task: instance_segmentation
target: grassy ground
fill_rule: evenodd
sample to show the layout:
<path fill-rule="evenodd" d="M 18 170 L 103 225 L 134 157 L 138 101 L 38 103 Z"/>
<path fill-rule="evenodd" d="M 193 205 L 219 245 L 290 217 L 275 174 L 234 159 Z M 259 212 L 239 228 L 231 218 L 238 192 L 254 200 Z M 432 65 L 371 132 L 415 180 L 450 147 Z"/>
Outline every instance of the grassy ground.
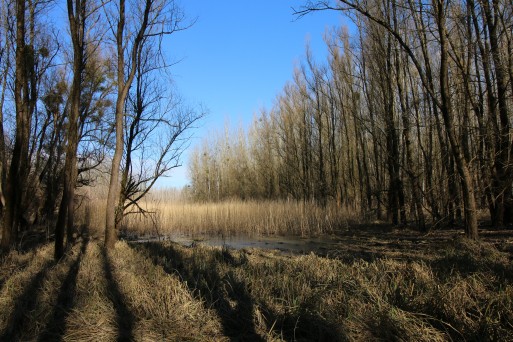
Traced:
<path fill-rule="evenodd" d="M 59 263 L 53 262 L 51 246 L 46 245 L 33 252 L 20 255 L 14 252 L 4 258 L 1 263 L 0 316 L 0 341 L 95 341 L 130 340 L 145 341 L 168 340 L 223 340 L 220 322 L 204 303 L 192 295 L 187 287 L 178 277 L 166 274 L 161 267 L 155 266 L 150 260 L 123 243 L 119 243 L 111 253 L 106 253 L 96 241 L 81 240 Z"/>
<path fill-rule="evenodd" d="M 13 252 L 0 260 L 0 341 L 54 340 L 59 341 L 94 341 L 127 340 L 146 341 L 225 340 L 272 341 L 276 340 L 319 341 L 359 341 L 382 340 L 426 341 L 474 340 L 479 341 L 513 341 L 513 270 L 510 245 L 496 246 L 490 242 L 474 243 L 459 239 L 453 240 L 442 237 L 436 241 L 436 249 L 426 247 L 420 242 L 407 249 L 393 251 L 392 240 L 399 246 L 401 242 L 381 233 L 368 237 L 365 253 L 346 253 L 341 246 L 328 257 L 314 255 L 288 256 L 277 252 L 256 250 L 236 250 L 203 246 L 186 247 L 172 243 L 118 243 L 113 251 L 106 253 L 98 241 L 82 238 L 58 264 L 53 261 L 51 245 L 45 245 L 26 253 Z M 390 254 L 384 253 L 383 244 L 388 244 Z"/>

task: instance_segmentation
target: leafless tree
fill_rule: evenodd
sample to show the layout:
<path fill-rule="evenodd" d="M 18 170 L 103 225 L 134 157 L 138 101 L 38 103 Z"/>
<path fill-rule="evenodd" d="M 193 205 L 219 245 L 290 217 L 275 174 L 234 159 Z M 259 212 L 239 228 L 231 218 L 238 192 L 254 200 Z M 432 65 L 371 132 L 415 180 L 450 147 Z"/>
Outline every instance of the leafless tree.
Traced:
<path fill-rule="evenodd" d="M 107 205 L 105 239 L 105 246 L 112 249 L 117 239 L 116 228 L 116 221 L 117 211 L 122 210 L 119 206 L 120 182 L 120 166 L 124 150 L 124 121 L 127 98 L 138 69 L 145 45 L 158 44 L 162 37 L 187 28 L 183 13 L 174 1 L 160 0 L 147 0 L 141 3 L 135 2 L 127 4 L 125 0 L 120 0 L 115 3 L 115 9 L 109 15 L 109 20 L 113 34 L 115 38 L 117 62 L 117 96 L 115 110 L 115 140 L 116 144 L 112 162 Z M 126 12 L 128 4 L 129 11 L 134 14 L 133 20 L 127 22 Z"/>

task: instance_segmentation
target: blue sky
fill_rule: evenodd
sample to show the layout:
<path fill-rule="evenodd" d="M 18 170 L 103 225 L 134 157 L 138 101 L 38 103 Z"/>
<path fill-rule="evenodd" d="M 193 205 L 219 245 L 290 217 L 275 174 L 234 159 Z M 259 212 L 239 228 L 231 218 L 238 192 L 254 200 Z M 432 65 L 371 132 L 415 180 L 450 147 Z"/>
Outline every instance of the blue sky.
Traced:
<path fill-rule="evenodd" d="M 191 104 L 201 104 L 207 108 L 209 113 L 194 134 L 191 149 L 207 135 L 224 127 L 225 123 L 229 121 L 231 127 L 236 127 L 241 124 L 247 127 L 261 108 L 269 108 L 287 81 L 292 79 L 294 66 L 304 58 L 306 42 L 309 40 L 314 57 L 320 61 L 325 60 L 326 52 L 323 36 L 326 29 L 346 24 L 340 12 L 317 12 L 299 19 L 294 17 L 292 7 L 297 8 L 306 1 L 300 0 L 226 1 L 188 0 L 181 3 L 188 17 L 197 19 L 195 25 L 185 31 L 179 32 L 170 37 L 167 43 L 167 51 L 174 60 L 181 60 L 172 69 L 175 86 L 184 99 Z M 173 171 L 168 178 L 160 182 L 160 186 L 174 186 L 181 187 L 187 183 L 187 151 L 183 159 L 184 166 Z"/>

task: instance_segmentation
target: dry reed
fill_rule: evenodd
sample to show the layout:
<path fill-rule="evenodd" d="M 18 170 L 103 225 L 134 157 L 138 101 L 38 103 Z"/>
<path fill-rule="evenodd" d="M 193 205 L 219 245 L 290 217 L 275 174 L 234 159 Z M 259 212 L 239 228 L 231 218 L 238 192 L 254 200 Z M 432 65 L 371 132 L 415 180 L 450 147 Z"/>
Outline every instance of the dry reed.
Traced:
<path fill-rule="evenodd" d="M 289 201 L 227 201 L 218 203 L 155 203 L 156 210 L 160 217 L 159 222 L 164 232 L 183 232 L 191 234 L 206 233 L 217 233 L 229 235 L 245 234 L 256 235 L 289 235 L 308 236 L 326 234 L 330 234 L 346 225 L 348 220 L 352 218 L 348 213 L 334 206 L 324 208 L 312 203 Z"/>
<path fill-rule="evenodd" d="M 170 201 L 154 197 L 143 200 L 140 206 L 146 210 L 146 214 L 128 214 L 122 224 L 124 230 L 139 235 L 169 235 L 184 234 L 188 235 L 211 234 L 234 235 L 280 235 L 315 236 L 333 233 L 348 226 L 348 222 L 357 220 L 356 215 L 334 205 L 322 207 L 314 203 L 291 201 L 228 201 L 212 203 L 194 203 L 183 201 Z M 105 216 L 104 200 L 94 199 L 85 204 L 80 210 L 77 216 L 80 222 L 101 232 L 104 226 Z"/>

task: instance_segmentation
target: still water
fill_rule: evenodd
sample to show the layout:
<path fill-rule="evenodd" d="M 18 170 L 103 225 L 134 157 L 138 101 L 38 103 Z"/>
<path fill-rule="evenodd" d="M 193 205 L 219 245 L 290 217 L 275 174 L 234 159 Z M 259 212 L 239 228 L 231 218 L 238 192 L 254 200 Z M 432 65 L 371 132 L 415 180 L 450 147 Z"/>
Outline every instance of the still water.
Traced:
<path fill-rule="evenodd" d="M 270 250 L 277 250 L 284 253 L 297 254 L 321 253 L 332 249 L 337 245 L 337 240 L 328 237 L 316 238 L 303 238 L 294 236 L 264 237 L 238 236 L 221 236 L 219 235 L 211 236 L 206 235 L 196 236 L 176 235 L 160 236 L 160 241 L 173 241 L 185 246 L 190 246 L 198 244 L 202 244 L 210 246 L 223 246 L 234 249 L 255 248 Z M 136 242 L 159 241 L 158 237 L 144 237 L 133 240 L 129 239 Z"/>

